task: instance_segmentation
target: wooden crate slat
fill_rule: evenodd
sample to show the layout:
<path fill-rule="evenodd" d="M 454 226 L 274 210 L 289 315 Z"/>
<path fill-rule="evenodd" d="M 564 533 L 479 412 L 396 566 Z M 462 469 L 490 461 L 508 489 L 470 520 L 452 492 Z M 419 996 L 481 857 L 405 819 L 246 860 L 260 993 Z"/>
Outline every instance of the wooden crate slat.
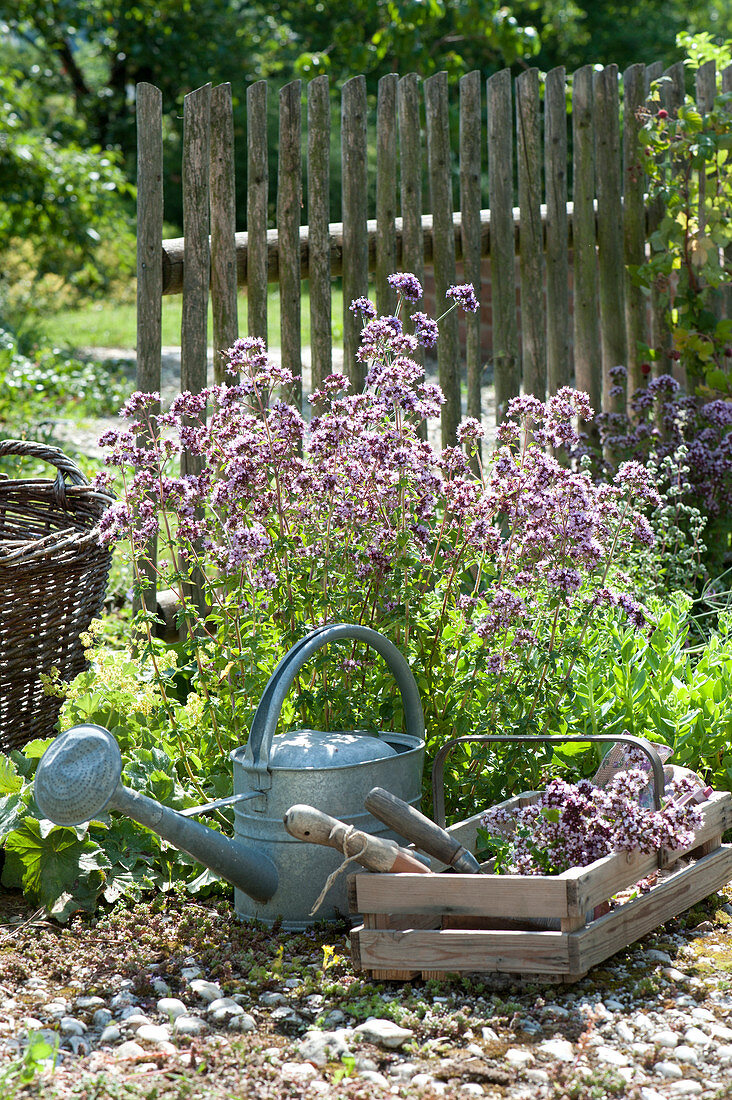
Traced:
<path fill-rule="evenodd" d="M 570 934 L 570 953 L 571 969 L 584 972 L 671 918 L 681 913 L 725 884 L 732 878 L 732 845 L 723 845 L 715 851 L 699 860 L 693 865 L 680 870 L 653 888 L 651 892 L 628 903 L 594 922 L 585 929 Z"/>
<path fill-rule="evenodd" d="M 472 971 L 524 971 L 547 974 L 567 972 L 569 965 L 567 935 L 557 932 L 520 932 L 441 930 L 408 930 L 404 931 L 368 929 L 361 927 L 352 931 L 351 940 L 357 940 L 359 961 L 362 968 L 393 969 L 408 963 L 413 968 L 445 972 Z"/>
<path fill-rule="evenodd" d="M 571 915 L 580 915 L 650 874 L 658 865 L 657 853 L 645 854 L 636 851 L 632 853 L 617 852 L 607 856 L 586 868 L 574 868 L 560 876 L 568 885 L 569 910 Z M 732 824 L 732 796 L 726 792 L 714 792 L 709 801 L 701 806 L 704 820 L 691 845 L 673 852 L 663 853 L 662 864 L 666 867 L 704 843 L 718 837 Z"/>
<path fill-rule="evenodd" d="M 569 915 L 566 884 L 560 877 L 493 875 L 381 875 L 359 874 L 356 878 L 357 911 L 363 913 L 421 913 L 437 911 L 444 914 L 479 914 L 520 918 L 536 916 L 561 918 Z"/>

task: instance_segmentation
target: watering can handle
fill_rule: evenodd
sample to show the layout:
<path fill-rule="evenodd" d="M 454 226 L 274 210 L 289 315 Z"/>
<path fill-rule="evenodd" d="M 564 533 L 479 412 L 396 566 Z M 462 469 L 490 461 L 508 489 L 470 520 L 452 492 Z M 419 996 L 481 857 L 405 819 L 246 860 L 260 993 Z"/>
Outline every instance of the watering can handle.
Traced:
<path fill-rule="evenodd" d="M 384 636 L 372 628 L 356 624 L 338 624 L 318 627 L 291 648 L 276 667 L 266 687 L 253 720 L 243 765 L 262 772 L 267 771 L 272 742 L 278 723 L 283 703 L 298 672 L 317 650 L 333 642 L 350 639 L 364 642 L 379 652 L 386 662 L 396 681 L 401 695 L 406 727 L 409 733 L 422 738 L 425 730 L 423 712 L 417 686 L 407 661 L 397 648 Z"/>

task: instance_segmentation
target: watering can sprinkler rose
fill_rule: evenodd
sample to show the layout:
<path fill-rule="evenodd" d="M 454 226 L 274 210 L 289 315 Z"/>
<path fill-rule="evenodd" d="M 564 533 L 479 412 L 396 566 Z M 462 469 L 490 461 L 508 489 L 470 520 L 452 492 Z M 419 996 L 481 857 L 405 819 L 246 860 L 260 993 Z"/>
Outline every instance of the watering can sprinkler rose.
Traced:
<path fill-rule="evenodd" d="M 293 804 L 311 804 L 358 830 L 385 837 L 384 825 L 362 809 L 367 796 L 374 786 L 383 786 L 412 805 L 420 800 L 424 746 L 424 718 L 416 682 L 404 657 L 389 640 L 371 628 L 347 623 L 316 628 L 289 650 L 273 672 L 254 717 L 248 743 L 233 751 L 234 795 L 179 813 L 121 784 L 122 760 L 116 741 L 108 731 L 96 725 L 77 726 L 60 735 L 47 749 L 36 772 L 35 797 L 43 815 L 58 825 L 73 825 L 94 819 L 111 809 L 122 813 L 155 832 L 235 886 L 237 914 L 271 922 L 280 917 L 288 928 L 301 928 L 312 922 L 310 911 L 324 882 L 342 861 L 342 853 L 327 847 L 305 848 L 285 829 L 284 817 Z M 343 640 L 361 641 L 382 655 L 400 690 L 407 733 L 299 730 L 275 736 L 283 702 L 299 670 L 321 647 Z M 234 805 L 235 837 L 230 838 L 192 819 L 191 815 L 228 805 Z M 319 920 L 349 911 L 342 879 L 328 894 L 328 905 L 318 913 Z"/>

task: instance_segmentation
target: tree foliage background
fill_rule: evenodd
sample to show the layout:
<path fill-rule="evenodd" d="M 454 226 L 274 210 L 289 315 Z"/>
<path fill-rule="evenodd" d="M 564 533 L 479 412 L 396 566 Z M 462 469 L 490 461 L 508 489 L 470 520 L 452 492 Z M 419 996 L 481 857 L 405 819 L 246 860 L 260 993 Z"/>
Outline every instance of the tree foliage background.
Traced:
<path fill-rule="evenodd" d="M 510 6 L 491 0 L 353 0 L 346 6 L 327 0 L 0 0 L 0 90 L 4 99 L 0 119 L 0 258 L 22 239 L 37 272 L 54 271 L 86 288 L 105 284 L 99 249 L 102 238 L 123 240 L 133 212 L 132 193 L 135 171 L 135 85 L 144 79 L 162 88 L 165 114 L 166 218 L 175 227 L 182 223 L 179 181 L 183 95 L 204 82 L 231 81 L 235 104 L 239 219 L 243 227 L 246 181 L 245 90 L 248 83 L 266 76 L 274 85 L 327 72 L 334 90 L 353 74 L 365 73 L 372 95 L 383 73 L 417 71 L 423 78 L 445 68 L 453 79 L 476 67 L 486 76 L 505 66 L 550 68 L 563 63 L 569 72 L 586 63 L 674 62 L 680 55 L 674 41 L 679 30 L 706 30 L 721 38 L 732 36 L 732 8 L 726 0 L 518 0 Z M 271 96 L 271 147 L 276 144 L 276 96 Z"/>

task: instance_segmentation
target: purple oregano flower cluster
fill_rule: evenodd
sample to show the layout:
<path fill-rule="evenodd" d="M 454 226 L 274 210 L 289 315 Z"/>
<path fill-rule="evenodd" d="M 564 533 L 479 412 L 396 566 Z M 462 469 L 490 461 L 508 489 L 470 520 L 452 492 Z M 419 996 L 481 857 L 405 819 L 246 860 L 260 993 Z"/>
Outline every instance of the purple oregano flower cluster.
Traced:
<path fill-rule="evenodd" d="M 629 411 L 604 413 L 597 418 L 602 449 L 614 463 L 629 458 L 645 462 L 652 453 L 659 459 L 676 455 L 683 446 L 689 486 L 688 501 L 710 517 L 715 516 L 732 507 L 732 401 L 720 399 L 706 402 L 694 395 L 682 396 L 679 384 L 671 375 L 663 374 L 649 381 L 648 386 L 637 391 L 630 399 Z M 611 371 L 616 396 L 626 398 L 627 371 L 620 365 Z"/>
<path fill-rule="evenodd" d="M 508 845 L 501 866 L 510 873 L 529 875 L 557 874 L 576 866 L 586 866 L 616 850 L 650 853 L 662 847 L 674 850 L 689 847 L 702 822 L 701 811 L 694 803 L 682 801 L 693 788 L 695 781 L 685 778 L 669 785 L 668 796 L 661 810 L 642 809 L 639 803 L 639 795 L 648 782 L 648 776 L 642 768 L 619 772 L 603 790 L 584 779 L 573 785 L 560 779 L 552 780 L 536 802 L 513 813 L 497 806 L 483 814 L 482 823 L 488 832 Z"/>
<path fill-rule="evenodd" d="M 469 458 L 484 430 L 476 419 L 462 422 L 458 445 L 437 452 L 418 433 L 423 419 L 438 416 L 443 397 L 439 387 L 427 381 L 413 353 L 436 340 L 438 322 L 418 311 L 412 314 L 413 332 L 405 331 L 405 306 L 415 304 L 423 292 L 415 275 L 400 273 L 389 278 L 399 300 L 394 315 L 379 317 L 368 298 L 357 299 L 352 306 L 365 320 L 358 357 L 367 367 L 365 392 L 349 393 L 349 379 L 334 372 L 311 397 L 312 417 L 308 427 L 299 410 L 274 397 L 277 389 L 293 381 L 288 371 L 269 361 L 262 340 L 239 339 L 227 354 L 230 383 L 177 397 L 167 412 L 156 412 L 159 395 L 135 393 L 121 412 L 126 426 L 103 436 L 118 497 L 101 522 L 103 541 L 128 540 L 141 582 L 152 536 L 160 536 L 160 584 L 173 588 L 189 611 L 188 582 L 193 571 L 203 577 L 210 614 L 202 617 L 191 639 L 203 635 L 240 654 L 267 631 L 289 645 L 307 628 L 334 620 L 369 623 L 403 645 L 428 678 L 441 675 L 440 708 L 447 714 L 449 691 L 468 697 L 476 676 L 489 675 L 506 688 L 515 665 L 514 688 L 530 664 L 543 680 L 555 664 L 565 632 L 580 640 L 592 618 L 616 606 L 640 629 L 647 619 L 615 563 L 632 543 L 653 541 L 641 510 L 656 491 L 638 462 L 623 464 L 611 484 L 596 486 L 588 474 L 560 462 L 556 452 L 577 447 L 576 419 L 592 416 L 586 395 L 565 388 L 544 404 L 531 396 L 514 399 L 498 432 L 500 445 L 476 476 Z M 477 308 L 472 287 L 451 287 L 452 307 Z M 188 474 L 176 470 L 182 450 L 192 456 Z"/>

